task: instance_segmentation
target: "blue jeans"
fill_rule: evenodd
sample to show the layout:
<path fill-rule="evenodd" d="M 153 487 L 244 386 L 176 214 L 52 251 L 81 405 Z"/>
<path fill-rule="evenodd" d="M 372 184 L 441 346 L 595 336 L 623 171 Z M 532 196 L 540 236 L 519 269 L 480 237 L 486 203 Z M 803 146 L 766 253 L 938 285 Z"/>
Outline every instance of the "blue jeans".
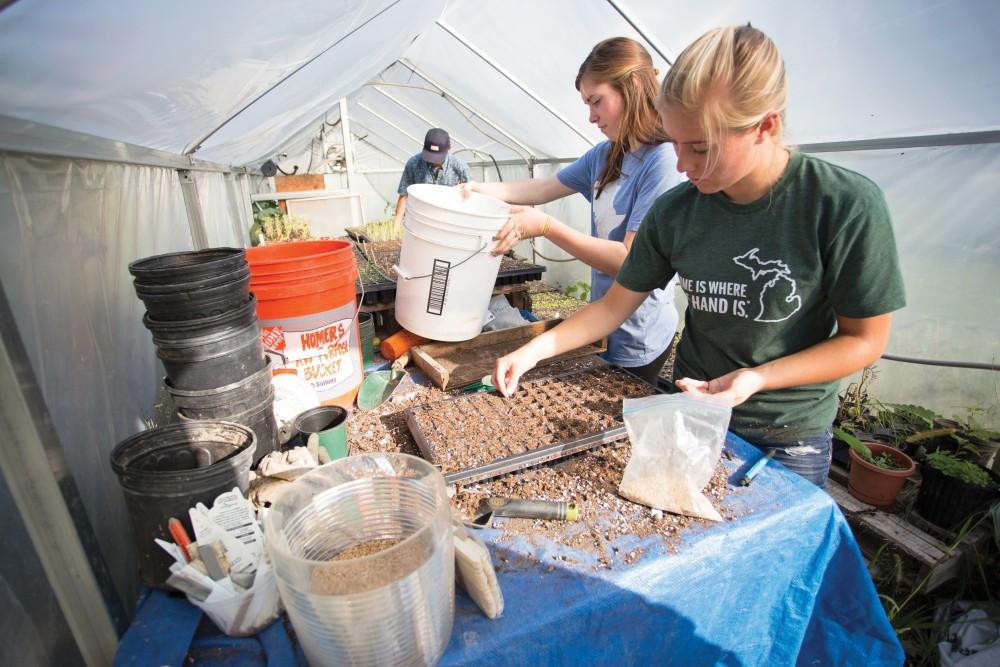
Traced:
<path fill-rule="evenodd" d="M 804 438 L 790 439 L 785 442 L 781 439 L 755 442 L 750 443 L 765 452 L 769 449 L 775 449 L 773 460 L 780 463 L 819 487 L 825 489 L 832 456 L 832 430 L 828 427 L 824 432 L 818 435 Z"/>

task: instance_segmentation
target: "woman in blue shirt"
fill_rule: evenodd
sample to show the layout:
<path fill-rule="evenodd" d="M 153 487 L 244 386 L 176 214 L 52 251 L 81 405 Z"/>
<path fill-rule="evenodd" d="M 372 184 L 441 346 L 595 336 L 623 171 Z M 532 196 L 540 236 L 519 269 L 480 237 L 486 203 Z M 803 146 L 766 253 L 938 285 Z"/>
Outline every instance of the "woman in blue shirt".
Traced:
<path fill-rule="evenodd" d="M 523 240 L 542 236 L 591 267 L 591 300 L 598 300 L 609 290 L 648 209 L 659 195 L 683 181 L 675 169 L 676 155 L 660 125 L 655 105 L 658 88 L 657 75 L 648 52 L 634 40 L 618 36 L 598 43 L 580 66 L 575 85 L 590 112 L 589 119 L 608 138 L 552 177 L 513 182 L 468 183 L 460 187 L 492 196 L 514 204 L 512 217 L 495 238 L 498 242 L 493 254 L 501 254 Z M 609 347 L 604 359 L 654 383 L 668 354 L 678 320 L 672 282 L 663 289 L 654 289 L 635 312 L 609 337 Z M 592 216 L 591 235 L 584 234 L 530 206 L 547 203 L 576 193 L 582 194 L 591 204 Z"/>

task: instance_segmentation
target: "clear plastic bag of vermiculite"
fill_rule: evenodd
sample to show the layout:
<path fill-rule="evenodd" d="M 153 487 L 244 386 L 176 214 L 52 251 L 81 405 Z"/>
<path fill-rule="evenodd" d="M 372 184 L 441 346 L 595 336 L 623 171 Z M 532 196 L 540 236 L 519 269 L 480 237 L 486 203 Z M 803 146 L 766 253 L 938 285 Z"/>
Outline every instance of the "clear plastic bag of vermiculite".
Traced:
<path fill-rule="evenodd" d="M 697 397 L 687 394 L 651 396 L 623 401 L 623 415 L 632 448 L 630 457 L 618 490 L 622 497 L 653 508 L 703 519 L 721 521 L 722 517 L 702 492 L 711 479 L 721 455 L 731 414 L 731 407 L 721 404 L 711 396 Z"/>

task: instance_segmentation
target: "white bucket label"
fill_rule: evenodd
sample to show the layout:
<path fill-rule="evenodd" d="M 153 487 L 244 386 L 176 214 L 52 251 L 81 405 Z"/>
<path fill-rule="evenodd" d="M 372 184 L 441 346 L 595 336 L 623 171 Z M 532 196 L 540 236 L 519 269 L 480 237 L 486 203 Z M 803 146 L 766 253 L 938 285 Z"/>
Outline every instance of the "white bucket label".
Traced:
<path fill-rule="evenodd" d="M 360 381 L 360 353 L 354 340 L 352 317 L 323 322 L 324 317 L 336 316 L 336 310 L 301 318 L 290 318 L 275 322 L 261 322 L 261 333 L 266 352 L 271 359 L 273 369 L 294 369 L 297 375 L 309 382 L 323 400 L 345 391 L 347 386 L 339 392 L 334 389 L 355 379 L 354 385 Z"/>
<path fill-rule="evenodd" d="M 451 262 L 438 259 L 434 259 L 426 311 L 429 314 L 441 316 L 445 304 L 448 288 L 448 281 L 450 272 Z"/>

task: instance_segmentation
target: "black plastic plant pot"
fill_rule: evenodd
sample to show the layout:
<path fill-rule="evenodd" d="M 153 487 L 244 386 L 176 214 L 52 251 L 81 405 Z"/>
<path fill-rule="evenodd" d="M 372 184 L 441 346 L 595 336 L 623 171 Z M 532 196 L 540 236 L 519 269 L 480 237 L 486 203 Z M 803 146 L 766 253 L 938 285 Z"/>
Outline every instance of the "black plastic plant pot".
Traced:
<path fill-rule="evenodd" d="M 256 448 L 256 436 L 250 428 L 238 424 L 219 421 L 200 421 L 159 427 L 138 433 L 120 442 L 111 453 L 110 462 L 124 493 L 143 583 L 163 589 L 173 560 L 153 541 L 157 538 L 171 541 L 167 523 L 171 517 L 179 519 L 193 538 L 188 509 L 200 502 L 210 506 L 218 495 L 237 487 L 245 493 L 248 487 L 249 470 Z"/>
<path fill-rule="evenodd" d="M 143 317 L 143 325 L 153 333 L 154 339 L 177 342 L 183 342 L 189 339 L 229 330 L 240 329 L 250 326 L 256 326 L 258 321 L 256 310 L 257 304 L 256 298 L 251 291 L 246 303 L 236 308 L 214 316 L 186 320 L 168 321 L 158 320 L 147 312 Z"/>
<path fill-rule="evenodd" d="M 849 464 L 850 460 L 850 448 L 847 443 L 834 436 L 832 444 L 833 444 L 832 457 L 834 461 L 846 468 Z"/>
<path fill-rule="evenodd" d="M 923 518 L 940 527 L 950 530 L 960 527 L 963 522 L 974 513 L 988 508 L 992 501 L 1000 498 L 1000 476 L 984 468 L 991 480 L 985 488 L 955 477 L 949 476 L 924 462 L 922 466 L 922 480 L 916 500 L 916 509 Z"/>
<path fill-rule="evenodd" d="M 135 260 L 128 265 L 128 269 L 138 282 L 147 285 L 162 285 L 174 283 L 187 283 L 211 278 L 238 271 L 246 264 L 245 249 L 221 247 L 194 251 L 186 251 L 163 254 Z"/>
<path fill-rule="evenodd" d="M 147 284 L 138 279 L 132 281 L 138 297 L 142 298 L 143 294 L 166 294 L 212 288 L 246 278 L 250 276 L 249 265 L 245 263 L 232 271 L 227 272 L 188 282 Z"/>
<path fill-rule="evenodd" d="M 249 273 L 241 278 L 212 287 L 161 293 L 148 293 L 137 287 L 135 292 L 143 302 L 150 317 L 159 321 L 184 321 L 223 315 L 239 309 L 250 300 L 250 277 Z"/>
<path fill-rule="evenodd" d="M 239 382 L 265 368 L 265 357 L 259 329 L 255 324 L 239 329 L 218 332 L 182 341 L 170 341 L 152 337 L 157 349 L 157 354 L 163 365 L 171 385 L 175 389 L 188 391 L 210 389 Z"/>

